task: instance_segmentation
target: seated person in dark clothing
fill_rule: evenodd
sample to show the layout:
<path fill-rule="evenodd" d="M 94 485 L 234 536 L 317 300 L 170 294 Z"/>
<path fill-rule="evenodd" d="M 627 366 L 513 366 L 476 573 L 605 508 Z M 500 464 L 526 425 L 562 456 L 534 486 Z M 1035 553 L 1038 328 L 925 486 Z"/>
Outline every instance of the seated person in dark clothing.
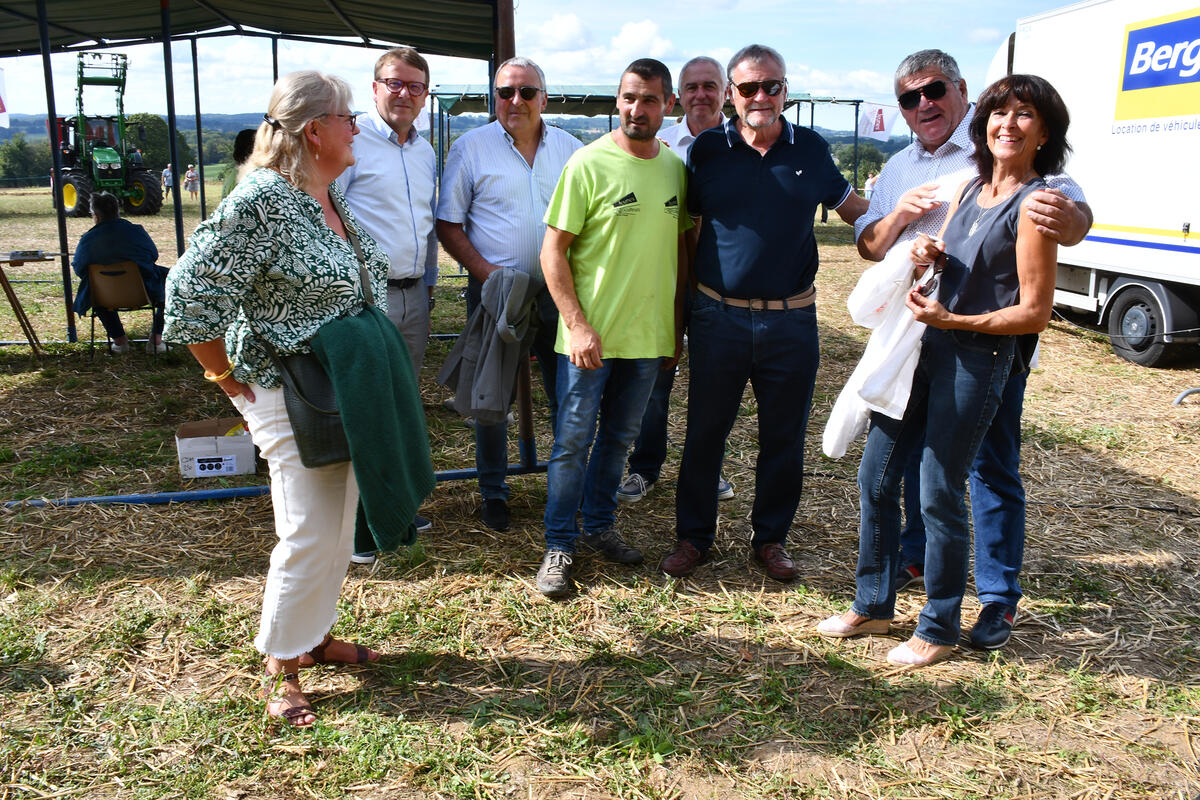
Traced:
<path fill-rule="evenodd" d="M 147 352 L 165 352 L 166 348 L 161 335 L 164 323 L 163 310 L 165 280 L 168 270 L 154 263 L 158 255 L 156 246 L 143 227 L 118 217 L 119 203 L 115 196 L 106 192 L 93 194 L 91 198 L 92 215 L 95 225 L 79 239 L 72 262 L 74 270 L 81 280 L 74 306 L 76 314 L 84 315 L 92 305 L 88 267 L 92 264 L 111 264 L 124 261 L 132 261 L 138 265 L 148 296 L 154 306 L 152 331 L 146 346 Z M 111 349 L 113 353 L 127 353 L 130 348 L 124 328 L 116 312 L 96 307 L 96 313 L 112 342 Z"/>

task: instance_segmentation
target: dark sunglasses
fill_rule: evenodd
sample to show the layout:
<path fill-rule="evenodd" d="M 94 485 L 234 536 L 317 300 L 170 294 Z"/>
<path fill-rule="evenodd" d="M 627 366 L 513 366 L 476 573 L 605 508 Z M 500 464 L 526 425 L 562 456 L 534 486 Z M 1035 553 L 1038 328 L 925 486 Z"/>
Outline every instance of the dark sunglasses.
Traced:
<path fill-rule="evenodd" d="M 534 100 L 537 96 L 541 89 L 537 87 L 527 86 L 518 87 L 508 86 L 496 87 L 496 93 L 499 98 L 503 100 L 511 100 L 518 92 L 523 100 L 528 101 Z"/>
<path fill-rule="evenodd" d="M 778 95 L 783 91 L 786 86 L 786 80 L 771 79 L 763 81 L 749 81 L 739 84 L 731 84 L 743 98 L 752 98 L 758 93 L 761 88 L 767 95 L 773 97 Z"/>
<path fill-rule="evenodd" d="M 912 110 L 918 106 L 922 95 L 930 101 L 934 101 L 943 98 L 947 91 L 946 81 L 935 81 L 918 88 L 902 93 L 898 98 L 898 103 L 903 110 Z"/>

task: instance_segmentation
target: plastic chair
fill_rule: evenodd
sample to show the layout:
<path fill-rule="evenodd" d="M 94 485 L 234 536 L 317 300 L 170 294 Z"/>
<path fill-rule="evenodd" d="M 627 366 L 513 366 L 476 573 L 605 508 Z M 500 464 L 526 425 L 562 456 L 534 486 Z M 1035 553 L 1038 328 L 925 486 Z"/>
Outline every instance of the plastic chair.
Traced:
<path fill-rule="evenodd" d="M 149 298 L 137 264 L 131 261 L 125 261 L 112 264 L 89 264 L 89 277 L 91 296 L 91 342 L 89 348 L 89 358 L 94 359 L 95 327 L 97 307 L 115 312 L 155 309 L 155 305 Z M 111 345 L 111 340 L 106 333 L 106 341 Z M 152 348 L 152 352 L 156 358 L 157 354 Z"/>

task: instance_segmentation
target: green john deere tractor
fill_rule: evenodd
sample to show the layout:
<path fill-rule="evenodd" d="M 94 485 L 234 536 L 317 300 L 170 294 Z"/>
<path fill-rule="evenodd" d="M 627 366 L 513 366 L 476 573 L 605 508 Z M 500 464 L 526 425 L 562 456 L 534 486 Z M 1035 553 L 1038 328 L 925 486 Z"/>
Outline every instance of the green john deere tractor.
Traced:
<path fill-rule="evenodd" d="M 140 154 L 128 139 L 123 108 L 123 97 L 128 66 L 125 54 L 79 52 L 77 69 L 76 110 L 74 118 L 59 118 L 58 142 L 64 164 L 59 184 L 66 213 L 78 217 L 90 214 L 90 196 L 95 191 L 107 191 L 122 199 L 127 214 L 152 215 L 160 212 L 163 198 L 158 176 L 142 164 Z M 115 116 L 85 116 L 83 108 L 84 86 L 109 86 L 115 88 L 117 111 Z M 139 129 L 144 140 L 144 130 Z"/>

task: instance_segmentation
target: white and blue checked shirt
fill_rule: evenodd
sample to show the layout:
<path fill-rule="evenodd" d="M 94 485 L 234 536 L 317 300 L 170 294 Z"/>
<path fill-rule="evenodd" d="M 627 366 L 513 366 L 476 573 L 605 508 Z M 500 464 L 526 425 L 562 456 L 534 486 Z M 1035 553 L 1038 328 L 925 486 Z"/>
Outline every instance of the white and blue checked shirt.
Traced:
<path fill-rule="evenodd" d="M 567 159 L 583 145 L 578 139 L 561 129 L 542 123 L 542 136 L 531 167 L 514 145 L 512 139 L 498 120 L 461 135 L 451 146 L 443 172 L 437 219 L 462 224 L 470 242 L 485 260 L 500 267 L 508 267 L 541 277 L 540 252 L 545 228 L 543 217 Z"/>
<path fill-rule="evenodd" d="M 915 141 L 889 159 L 877 178 L 868 210 L 855 223 L 856 241 L 867 226 L 892 212 L 907 191 L 926 184 L 938 183 L 936 195 L 941 205 L 907 226 L 898 238 L 897 242 L 912 240 L 922 233 L 936 237 L 943 225 L 955 193 L 964 182 L 979 173 L 971 157 L 974 151 L 968 131 L 976 107 L 972 103 L 966 115 L 946 142 L 933 153 L 929 153 L 919 141 Z M 1075 202 L 1086 202 L 1082 189 L 1067 175 L 1044 176 L 1048 186 L 1060 191 Z"/>

